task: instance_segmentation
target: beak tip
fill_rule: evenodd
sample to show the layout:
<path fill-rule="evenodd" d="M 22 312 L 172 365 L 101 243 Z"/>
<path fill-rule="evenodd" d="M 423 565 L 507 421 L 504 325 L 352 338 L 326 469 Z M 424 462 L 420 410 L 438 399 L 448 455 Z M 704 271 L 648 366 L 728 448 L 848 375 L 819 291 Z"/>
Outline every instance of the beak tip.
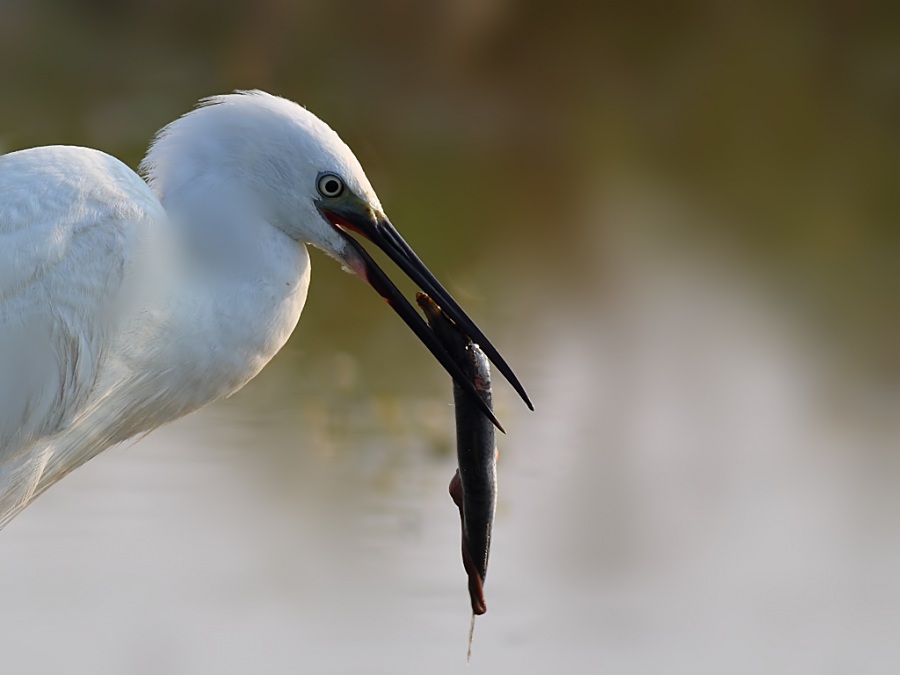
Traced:
<path fill-rule="evenodd" d="M 496 417 L 496 416 L 492 414 L 490 420 L 493 424 L 501 433 L 505 434 L 507 433 L 505 429 Z"/>

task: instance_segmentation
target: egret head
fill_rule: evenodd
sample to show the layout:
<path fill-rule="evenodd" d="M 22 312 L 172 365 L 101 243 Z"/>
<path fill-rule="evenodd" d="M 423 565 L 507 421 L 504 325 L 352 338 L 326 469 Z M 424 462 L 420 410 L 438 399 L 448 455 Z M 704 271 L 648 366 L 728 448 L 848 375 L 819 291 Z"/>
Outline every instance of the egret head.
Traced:
<path fill-rule="evenodd" d="M 209 211 L 211 207 L 223 209 L 240 217 L 262 218 L 297 241 L 314 245 L 345 264 L 352 254 L 346 243 L 322 217 L 316 206 L 316 200 L 329 197 L 344 200 L 356 195 L 360 207 L 381 211 L 380 203 L 356 157 L 331 128 L 307 110 L 288 100 L 259 91 L 249 91 L 206 98 L 193 110 L 165 127 L 157 135 L 140 167 L 151 186 L 167 208 Z M 318 180 L 326 174 L 334 177 L 332 182 Z"/>
<path fill-rule="evenodd" d="M 455 363 L 419 315 L 353 236 L 363 237 L 384 251 L 394 263 L 434 299 L 464 332 L 476 342 L 528 403 L 523 387 L 494 347 L 429 271 L 388 220 L 362 168 L 350 149 L 329 126 L 298 104 L 257 90 L 213 97 L 203 101 L 199 107 L 164 128 L 155 139 L 141 167 L 150 184 L 163 203 L 190 201 L 189 195 L 219 195 L 219 208 L 243 211 L 255 217 L 261 217 L 296 241 L 317 246 L 374 287 L 421 339 L 457 382 L 477 396 Z"/>

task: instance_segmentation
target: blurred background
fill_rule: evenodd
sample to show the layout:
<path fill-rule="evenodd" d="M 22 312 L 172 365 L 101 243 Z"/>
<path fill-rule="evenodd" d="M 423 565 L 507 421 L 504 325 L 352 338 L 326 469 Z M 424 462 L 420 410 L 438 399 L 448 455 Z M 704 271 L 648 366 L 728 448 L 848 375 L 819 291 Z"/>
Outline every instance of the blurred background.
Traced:
<path fill-rule="evenodd" d="M 469 607 L 458 545 L 459 517 L 445 490 L 455 466 L 450 382 L 418 342 L 371 291 L 317 253 L 307 307 L 289 346 L 245 390 L 130 447 L 108 451 L 57 485 L 0 533 L 0 669 L 16 673 L 547 673 L 895 673 L 900 665 L 900 415 L 900 15 L 889 2 L 593 3 L 496 0 L 370 1 L 0 0 L 0 151 L 57 143 L 98 147 L 136 166 L 154 132 L 207 95 L 258 87 L 300 102 L 332 125 L 358 154 L 395 225 L 502 350 L 525 384 L 538 410 L 530 414 L 503 382 L 494 382 L 497 410 L 510 434 L 500 439 L 500 497 L 487 590 L 489 612 L 477 621 L 472 665 L 464 663 Z"/>

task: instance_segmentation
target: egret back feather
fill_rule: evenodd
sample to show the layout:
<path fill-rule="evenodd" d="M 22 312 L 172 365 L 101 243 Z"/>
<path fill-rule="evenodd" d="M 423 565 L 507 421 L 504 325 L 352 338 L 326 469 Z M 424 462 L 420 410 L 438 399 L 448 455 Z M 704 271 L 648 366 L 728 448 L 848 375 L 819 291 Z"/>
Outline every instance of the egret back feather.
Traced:
<path fill-rule="evenodd" d="M 141 178 L 118 160 L 96 150 L 52 145 L 0 156 L 0 527 L 56 481 L 108 447 L 169 422 L 239 389 L 262 369 L 288 339 L 304 306 L 309 280 L 309 258 L 305 246 L 269 220 L 251 191 L 240 204 L 220 187 L 239 184 L 239 176 L 225 175 L 164 195 L 165 206 Z M 191 147 L 183 147 L 182 166 L 198 161 Z"/>

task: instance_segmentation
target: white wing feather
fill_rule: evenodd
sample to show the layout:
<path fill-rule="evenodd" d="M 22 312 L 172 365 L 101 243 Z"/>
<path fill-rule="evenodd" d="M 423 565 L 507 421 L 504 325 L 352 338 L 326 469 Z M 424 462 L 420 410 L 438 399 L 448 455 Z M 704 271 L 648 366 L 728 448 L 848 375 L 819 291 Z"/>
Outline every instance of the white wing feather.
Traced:
<path fill-rule="evenodd" d="M 166 219 L 161 205 L 143 181 L 120 161 L 97 150 L 57 146 L 32 149 L 0 156 L 0 487 L 0 527 L 31 499 L 50 453 L 48 440 L 85 412 L 105 365 L 112 336 L 116 335 L 127 318 L 129 278 L 134 273 L 153 225 Z"/>

